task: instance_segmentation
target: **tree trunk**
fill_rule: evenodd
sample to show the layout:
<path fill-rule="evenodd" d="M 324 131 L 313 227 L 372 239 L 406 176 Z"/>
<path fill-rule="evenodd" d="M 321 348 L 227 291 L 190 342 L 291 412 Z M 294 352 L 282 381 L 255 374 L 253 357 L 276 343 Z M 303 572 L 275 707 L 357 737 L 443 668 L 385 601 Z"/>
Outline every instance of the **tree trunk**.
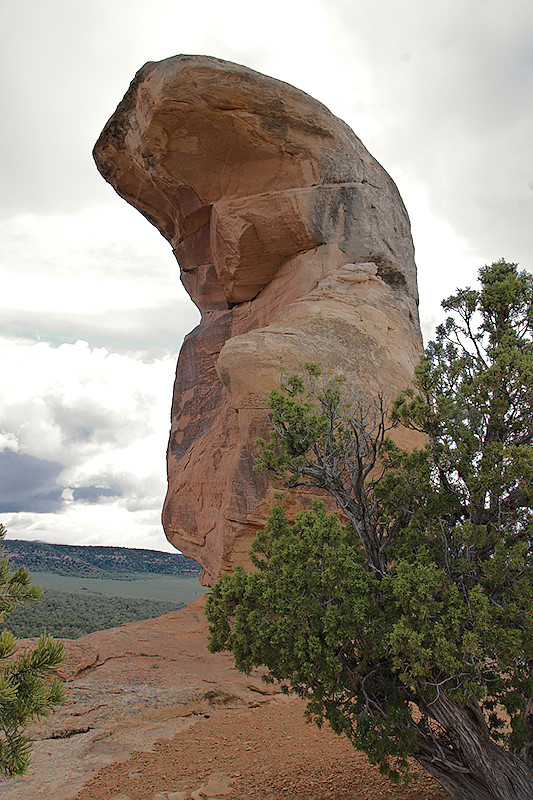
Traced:
<path fill-rule="evenodd" d="M 448 746 L 440 744 L 436 738 L 422 733 L 418 736 L 419 752 L 414 756 L 418 763 L 437 780 L 454 800 L 533 800 L 533 771 L 522 759 L 494 743 L 490 738 L 487 727 L 480 717 L 479 711 L 459 705 L 444 695 L 440 695 L 434 703 L 420 706 L 422 712 L 437 722 L 446 733 L 449 742 Z"/>

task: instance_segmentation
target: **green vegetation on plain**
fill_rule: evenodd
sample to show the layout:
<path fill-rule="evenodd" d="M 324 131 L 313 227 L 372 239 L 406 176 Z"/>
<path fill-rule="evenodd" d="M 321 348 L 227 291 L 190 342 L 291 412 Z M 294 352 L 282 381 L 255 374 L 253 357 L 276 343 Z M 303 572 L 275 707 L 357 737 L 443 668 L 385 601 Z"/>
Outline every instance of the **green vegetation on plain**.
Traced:
<path fill-rule="evenodd" d="M 55 637 L 74 639 L 94 631 L 115 627 L 124 623 L 151 618 L 173 611 L 187 604 L 183 602 L 168 602 L 101 595 L 91 593 L 77 594 L 50 590 L 46 590 L 41 601 L 28 607 L 17 609 L 8 616 L 7 624 L 14 635 L 21 638 L 38 637 L 43 630 Z"/>
<path fill-rule="evenodd" d="M 207 591 L 199 583 L 200 565 L 180 555 L 142 549 L 61 545 L 15 540 L 7 540 L 5 548 L 12 567 L 17 568 L 23 564 L 30 569 L 32 578 L 44 591 L 40 602 L 10 613 L 6 623 L 16 636 L 23 638 L 35 638 L 44 630 L 51 635 L 64 638 L 77 638 L 83 635 L 129 622 L 155 617 L 183 607 Z"/>
<path fill-rule="evenodd" d="M 108 597 L 116 597 L 174 602 L 184 604 L 191 602 L 207 590 L 199 584 L 199 577 L 183 576 L 161 576 L 141 574 L 130 576 L 128 580 L 105 578 L 93 578 L 58 575 L 52 572 L 31 571 L 32 577 L 45 591 L 52 590 L 85 595 L 87 593 L 103 594 Z"/>

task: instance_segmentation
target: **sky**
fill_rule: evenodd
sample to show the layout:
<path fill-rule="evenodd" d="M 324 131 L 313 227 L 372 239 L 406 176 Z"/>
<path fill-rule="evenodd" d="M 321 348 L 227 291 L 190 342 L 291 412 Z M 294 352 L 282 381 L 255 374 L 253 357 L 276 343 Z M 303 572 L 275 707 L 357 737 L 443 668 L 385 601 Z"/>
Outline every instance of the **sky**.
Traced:
<path fill-rule="evenodd" d="M 159 0 L 0 0 L 0 84 L 2 103 L 0 134 L 0 520 L 12 538 L 71 544 L 129 546 L 171 551 L 159 521 L 166 486 L 165 457 L 175 363 L 183 337 L 198 323 L 198 313 L 179 282 L 179 268 L 165 239 L 103 181 L 92 162 L 91 148 L 141 65 L 181 53 L 211 55 L 239 63 L 292 84 L 315 97 L 348 123 L 397 183 L 411 218 L 419 278 L 421 322 L 426 342 L 442 318 L 440 301 L 460 286 L 475 285 L 478 267 L 503 257 L 533 270 L 533 4 L 528 0 L 311 0 L 271 0 L 267 5 L 238 0 L 192 2 Z"/>

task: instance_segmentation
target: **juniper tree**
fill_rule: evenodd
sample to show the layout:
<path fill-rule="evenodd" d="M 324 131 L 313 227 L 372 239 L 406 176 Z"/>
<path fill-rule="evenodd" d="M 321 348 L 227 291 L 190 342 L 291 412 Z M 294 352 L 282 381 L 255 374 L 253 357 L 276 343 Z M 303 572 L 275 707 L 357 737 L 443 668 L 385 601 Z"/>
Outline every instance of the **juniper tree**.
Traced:
<path fill-rule="evenodd" d="M 410 387 L 393 404 L 390 424 L 381 398 L 373 408 L 346 392 L 342 378 L 321 379 L 317 366 L 307 365 L 307 378 L 291 376 L 269 395 L 273 430 L 269 441 L 260 441 L 259 469 L 267 469 L 289 486 L 304 483 L 328 492 L 343 511 L 343 525 L 319 503 L 290 523 L 279 505 L 253 543 L 251 558 L 256 570 L 248 576 L 240 567 L 217 582 L 207 604 L 211 650 L 231 649 L 240 670 L 266 665 L 268 679 L 279 681 L 307 700 L 308 718 L 346 735 L 394 780 L 407 776 L 409 755 L 436 778 L 454 800 L 530 800 L 533 795 L 533 511 L 533 278 L 502 260 L 479 271 L 480 288 L 461 290 L 442 303 L 449 315 L 426 350 Z M 401 424 L 422 433 L 427 445 L 406 453 L 386 437 L 389 426 Z"/>
<path fill-rule="evenodd" d="M 46 681 L 47 675 L 64 660 L 64 649 L 62 643 L 42 634 L 35 649 L 17 652 L 18 640 L 5 628 L 0 634 L 0 775 L 6 776 L 21 775 L 28 769 L 32 744 L 23 730 L 31 720 L 46 715 L 65 698 L 60 680 Z M 0 545 L 0 621 L 19 604 L 38 600 L 42 595 L 42 589 L 32 583 L 30 576 L 25 566 L 13 571 Z M 5 534 L 5 528 L 0 523 L 0 542 Z"/>

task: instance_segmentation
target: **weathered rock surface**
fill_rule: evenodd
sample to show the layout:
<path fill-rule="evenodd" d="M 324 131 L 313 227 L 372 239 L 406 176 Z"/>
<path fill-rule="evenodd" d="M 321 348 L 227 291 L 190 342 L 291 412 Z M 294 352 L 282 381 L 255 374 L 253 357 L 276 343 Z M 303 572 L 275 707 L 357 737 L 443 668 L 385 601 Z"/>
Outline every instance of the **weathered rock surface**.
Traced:
<path fill-rule="evenodd" d="M 236 672 L 230 654 L 209 654 L 206 648 L 207 627 L 201 598 L 188 607 L 156 619 L 130 623 L 65 643 L 70 656 L 61 671 L 69 701 L 51 716 L 30 728 L 34 743 L 32 765 L 26 777 L 0 781 L 2 800 L 229 800 L 298 800 L 315 797 L 349 800 L 358 796 L 371 800 L 444 800 L 444 794 L 427 778 L 411 787 L 393 788 L 344 737 L 335 736 L 327 726 L 320 730 L 303 722 L 304 701 L 280 693 L 277 685 L 264 685 L 257 671 L 249 676 Z"/>
<path fill-rule="evenodd" d="M 265 397 L 279 381 L 280 366 L 290 370 L 303 361 L 317 361 L 327 370 L 346 373 L 351 383 L 373 395 L 382 390 L 391 398 L 409 383 L 421 350 L 414 254 L 408 217 L 395 184 L 348 127 L 314 99 L 291 86 L 235 64 L 202 56 L 179 56 L 146 65 L 139 72 L 96 144 L 94 154 L 98 169 L 115 190 L 157 226 L 170 243 L 180 265 L 183 284 L 203 315 L 201 323 L 185 340 L 179 356 L 172 411 L 172 425 L 168 453 L 168 491 L 162 518 L 168 539 L 185 554 L 203 563 L 203 582 L 209 585 L 223 570 L 246 560 L 251 539 L 268 514 L 273 493 L 265 476 L 252 471 L 255 438 L 265 431 Z"/>
<path fill-rule="evenodd" d="M 49 718 L 30 727 L 30 735 L 34 740 L 32 767 L 25 778 L 0 781 L 0 793 L 5 800 L 47 799 L 62 800 L 73 797 L 93 775 L 107 765 L 127 759 L 134 751 L 150 751 L 155 742 L 189 730 L 199 719 L 208 718 L 215 708 L 241 708 L 267 701 L 279 694 L 279 689 L 266 687 L 259 675 L 245 676 L 235 671 L 230 654 L 208 654 L 206 645 L 207 625 L 203 611 L 205 596 L 183 609 L 152 620 L 131 623 L 66 642 L 68 658 L 57 674 L 66 684 L 68 702 Z"/>

